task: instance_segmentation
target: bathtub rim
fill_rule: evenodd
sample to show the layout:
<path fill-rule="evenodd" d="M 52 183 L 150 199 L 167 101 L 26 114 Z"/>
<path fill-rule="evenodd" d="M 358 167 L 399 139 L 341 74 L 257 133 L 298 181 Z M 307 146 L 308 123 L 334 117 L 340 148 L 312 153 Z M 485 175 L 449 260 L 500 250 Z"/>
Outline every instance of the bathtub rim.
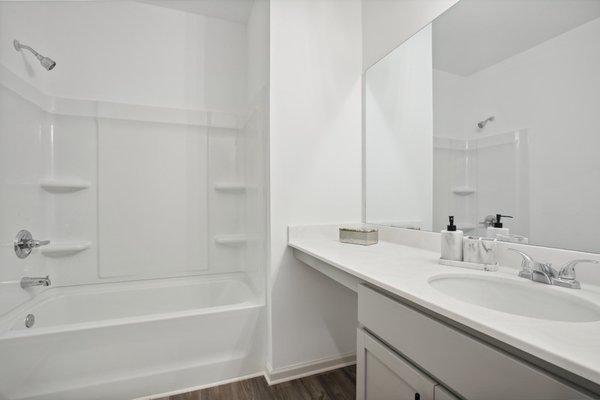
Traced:
<path fill-rule="evenodd" d="M 54 287 L 44 291 L 28 301 L 13 309 L 0 318 L 0 341 L 12 339 L 87 330 L 138 323 L 177 319 L 224 312 L 264 307 L 266 303 L 264 297 L 259 295 L 245 274 L 200 276 L 165 278 L 120 282 L 108 282 Z M 84 292 L 91 287 L 95 293 L 104 293 L 129 290 L 134 286 L 139 286 L 147 288 L 170 286 L 184 286 L 197 283 L 229 282 L 236 281 L 246 286 L 250 292 L 250 298 L 243 301 L 223 305 L 190 309 L 178 311 L 166 312 L 124 317 L 49 326 L 36 329 L 13 329 L 21 317 L 25 317 L 29 310 L 53 300 Z"/>

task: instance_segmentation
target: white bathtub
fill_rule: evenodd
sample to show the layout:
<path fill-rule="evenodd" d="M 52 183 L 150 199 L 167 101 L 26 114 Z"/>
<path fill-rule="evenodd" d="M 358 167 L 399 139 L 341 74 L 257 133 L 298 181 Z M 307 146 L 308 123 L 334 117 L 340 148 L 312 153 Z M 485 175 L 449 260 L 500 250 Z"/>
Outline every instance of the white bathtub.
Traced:
<path fill-rule="evenodd" d="M 242 279 L 211 279 L 191 278 L 79 286 L 50 289 L 0 319 L 0 400 L 27 399 L 59 400 L 112 399 L 122 400 L 196 387 L 261 372 L 263 303 Z M 35 324 L 27 329 L 24 322 L 27 314 L 35 315 Z"/>

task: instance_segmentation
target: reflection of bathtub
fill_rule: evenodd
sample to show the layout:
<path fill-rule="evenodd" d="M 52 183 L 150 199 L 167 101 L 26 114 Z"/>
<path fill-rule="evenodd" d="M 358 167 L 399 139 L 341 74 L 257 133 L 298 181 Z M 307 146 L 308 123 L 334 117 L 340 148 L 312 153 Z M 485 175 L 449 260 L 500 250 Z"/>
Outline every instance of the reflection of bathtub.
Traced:
<path fill-rule="evenodd" d="M 25 399 L 117 399 L 121 400 L 193 387 L 261 372 L 261 356 L 262 302 L 242 279 L 191 278 L 76 286 L 50 289 L 14 310 L 0 320 L 0 400 Z M 30 313 L 36 317 L 32 328 L 25 328 L 24 319 Z"/>

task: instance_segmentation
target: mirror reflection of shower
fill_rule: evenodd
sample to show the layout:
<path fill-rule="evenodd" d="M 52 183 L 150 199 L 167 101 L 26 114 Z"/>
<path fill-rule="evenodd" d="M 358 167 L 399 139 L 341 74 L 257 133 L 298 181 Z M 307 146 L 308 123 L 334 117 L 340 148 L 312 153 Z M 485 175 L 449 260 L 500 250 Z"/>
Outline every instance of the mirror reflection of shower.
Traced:
<path fill-rule="evenodd" d="M 493 121 L 495 120 L 495 116 L 491 116 L 486 119 L 477 123 L 477 127 L 480 129 L 486 128 L 485 127 L 488 123 Z"/>
<path fill-rule="evenodd" d="M 25 49 L 29 51 L 38 59 L 40 63 L 46 70 L 50 71 L 56 66 L 56 62 L 50 58 L 42 55 L 29 46 L 21 43 L 15 39 L 13 42 L 14 47 L 18 51 Z"/>

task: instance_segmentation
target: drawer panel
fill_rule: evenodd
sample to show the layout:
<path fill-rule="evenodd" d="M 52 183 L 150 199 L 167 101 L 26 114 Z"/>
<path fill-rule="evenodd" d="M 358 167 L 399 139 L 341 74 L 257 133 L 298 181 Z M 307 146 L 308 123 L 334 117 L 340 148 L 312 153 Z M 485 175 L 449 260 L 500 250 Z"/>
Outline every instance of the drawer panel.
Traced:
<path fill-rule="evenodd" d="M 359 286 L 358 316 L 359 322 L 414 363 L 422 368 L 445 385 L 468 399 L 479 400 L 504 400 L 508 399 L 537 400 L 541 399 L 548 400 L 587 399 L 589 398 L 531 366 L 513 357 L 452 328 L 364 285 Z"/>

